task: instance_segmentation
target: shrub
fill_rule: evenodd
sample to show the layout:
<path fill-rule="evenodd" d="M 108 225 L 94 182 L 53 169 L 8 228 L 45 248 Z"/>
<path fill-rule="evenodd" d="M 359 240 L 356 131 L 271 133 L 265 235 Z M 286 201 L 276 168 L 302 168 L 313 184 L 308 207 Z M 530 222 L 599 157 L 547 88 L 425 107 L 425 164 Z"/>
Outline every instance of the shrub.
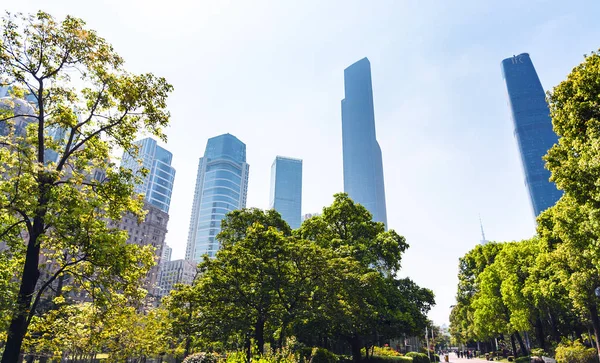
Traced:
<path fill-rule="evenodd" d="M 513 362 L 514 360 L 514 356 L 508 356 L 507 358 L 508 362 Z"/>
<path fill-rule="evenodd" d="M 560 343 L 556 349 L 556 357 L 557 363 L 598 363 L 598 358 L 596 349 L 592 348 L 586 348 L 583 344 L 578 340 L 574 342 L 568 342 Z"/>
<path fill-rule="evenodd" d="M 218 356 L 214 354 L 210 353 L 200 352 L 202 353 L 198 353 L 192 354 L 186 357 L 183 361 L 183 363 L 217 363 L 218 361 Z"/>
<path fill-rule="evenodd" d="M 310 362 L 313 363 L 336 363 L 338 359 L 336 355 L 333 353 L 324 348 L 314 348 L 312 352 L 312 354 Z"/>
<path fill-rule="evenodd" d="M 406 354 L 407 357 L 411 357 L 413 359 L 413 363 L 430 363 L 429 356 L 428 358 L 427 354 L 414 352 L 410 352 Z"/>
<path fill-rule="evenodd" d="M 386 347 L 380 347 L 374 346 L 373 349 L 373 356 L 402 356 L 402 354 L 400 353 L 388 346 Z"/>
<path fill-rule="evenodd" d="M 548 356 L 548 353 L 543 350 L 544 349 L 538 348 L 533 348 L 535 349 L 531 349 L 531 356 L 536 356 L 540 357 L 544 356 Z"/>
<path fill-rule="evenodd" d="M 515 363 L 530 363 L 531 359 L 529 356 L 525 356 L 523 357 L 518 357 L 515 359 Z"/>

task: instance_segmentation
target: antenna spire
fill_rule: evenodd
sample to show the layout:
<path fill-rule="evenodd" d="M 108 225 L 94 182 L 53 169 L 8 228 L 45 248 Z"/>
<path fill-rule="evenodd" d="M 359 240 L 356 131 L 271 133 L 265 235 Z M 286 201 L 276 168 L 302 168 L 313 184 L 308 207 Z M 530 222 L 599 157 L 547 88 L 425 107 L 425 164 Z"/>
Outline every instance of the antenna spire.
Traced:
<path fill-rule="evenodd" d="M 486 240 L 483 226 L 481 216 L 479 213 L 479 217 L 481 233 L 482 237 L 481 244 L 485 244 L 489 241 Z"/>

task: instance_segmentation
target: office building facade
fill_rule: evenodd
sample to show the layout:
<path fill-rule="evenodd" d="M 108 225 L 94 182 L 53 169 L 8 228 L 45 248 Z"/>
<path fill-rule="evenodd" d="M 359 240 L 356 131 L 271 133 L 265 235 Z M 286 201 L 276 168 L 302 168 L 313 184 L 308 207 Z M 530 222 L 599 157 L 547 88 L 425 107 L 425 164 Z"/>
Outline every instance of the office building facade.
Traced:
<path fill-rule="evenodd" d="M 382 222 L 387 225 L 387 217 L 385 195 L 382 154 L 380 147 L 376 138 L 373 97 L 370 62 L 366 57 L 344 69 L 344 78 L 345 98 L 341 101 L 342 109 L 343 166 L 344 178 L 344 191 L 356 202 L 367 208 L 373 216 L 374 221 Z"/>
<path fill-rule="evenodd" d="M 271 168 L 270 208 L 277 210 L 292 229 L 296 229 L 300 227 L 301 221 L 302 178 L 302 160 L 298 159 L 277 156 L 274 161 Z"/>
<path fill-rule="evenodd" d="M 246 145 L 234 136 L 230 134 L 225 134 L 208 139 L 204 156 L 199 159 L 196 183 L 186 250 L 186 260 L 199 262 L 204 254 L 214 257 L 220 246 L 216 236 L 220 232 L 221 222 L 226 213 L 238 209 L 245 208 L 246 204 L 249 166 L 246 162 Z"/>
<path fill-rule="evenodd" d="M 135 185 L 134 191 L 139 194 L 144 194 L 147 201 L 168 214 L 175 175 L 175 169 L 171 166 L 172 160 L 172 153 L 157 145 L 156 139 L 147 138 L 134 142 L 138 149 L 137 155 L 134 151 L 124 152 L 121 165 L 136 172 L 143 168 L 147 169 L 150 172 L 145 176 L 141 182 Z"/>
<path fill-rule="evenodd" d="M 171 261 L 172 255 L 172 248 L 170 247 L 166 244 L 164 244 L 163 249 L 161 260 L 161 263 L 163 263 Z"/>
<path fill-rule="evenodd" d="M 139 224 L 136 216 L 132 214 L 126 214 L 120 221 L 110 222 L 110 225 L 128 232 L 128 236 L 127 243 L 141 245 L 139 246 L 152 245 L 155 249 L 155 260 L 158 264 L 151 268 L 144 282 L 144 286 L 153 296 L 158 294 L 157 286 L 159 271 L 159 265 L 162 259 L 166 235 L 168 231 L 167 227 L 169 216 L 166 212 L 148 202 L 144 202 L 144 208 L 147 212 L 143 221 Z"/>
<path fill-rule="evenodd" d="M 528 189 L 534 218 L 538 216 L 541 212 L 554 205 L 562 195 L 562 191 L 558 190 L 553 182 L 549 181 L 550 173 L 545 167 L 544 155 L 558 140 L 558 136 L 554 133 L 544 90 L 529 55 L 525 53 L 502 60 L 502 71 L 506 86 L 508 96 L 508 100 L 514 127 L 514 134 L 519 148 L 525 179 L 525 183 Z"/>
<path fill-rule="evenodd" d="M 162 263 L 160 267 L 159 288 L 159 293 L 158 294 L 161 298 L 169 294 L 171 290 L 173 290 L 176 284 L 181 284 L 192 285 L 197 273 L 196 264 L 191 261 L 179 259 L 180 260 L 168 261 Z"/>

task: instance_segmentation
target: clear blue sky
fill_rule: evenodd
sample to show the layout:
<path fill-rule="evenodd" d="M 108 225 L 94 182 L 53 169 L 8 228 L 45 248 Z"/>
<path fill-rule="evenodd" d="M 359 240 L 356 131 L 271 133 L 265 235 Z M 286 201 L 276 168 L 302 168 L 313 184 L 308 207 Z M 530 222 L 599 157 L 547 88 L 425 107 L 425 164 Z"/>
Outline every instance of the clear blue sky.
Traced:
<path fill-rule="evenodd" d="M 31 12 L 41 8 L 59 17 L 69 14 L 85 19 L 91 27 L 108 40 L 125 59 L 129 71 L 150 72 L 166 77 L 176 88 L 168 103 L 172 116 L 166 148 L 173 152 L 177 171 L 167 241 L 173 248 L 174 259 L 184 257 L 198 159 L 208 138 L 228 131 L 246 143 L 250 170 L 248 207 L 268 208 L 270 168 L 276 154 L 304 159 L 303 212 L 315 212 L 331 202 L 333 194 L 343 190 L 340 101 L 343 97 L 343 69 L 364 56 L 371 60 L 377 133 L 383 156 L 389 226 L 406 237 L 411 247 L 404 257 L 402 274 L 435 291 L 437 304 L 429 316 L 438 324 L 448 322 L 449 306 L 454 303 L 458 258 L 480 241 L 478 216 L 480 212 L 488 239 L 502 241 L 529 238 L 535 231 L 513 132 L 500 67 L 501 59 L 524 52 L 529 52 L 545 89 L 553 88 L 587 53 L 600 47 L 600 3 L 596 0 L 504 0 L 435 0 L 301 0 L 210 0 L 187 1 L 121 0 L 93 1 L 70 0 L 25 0 L 2 2 L 6 10 Z"/>

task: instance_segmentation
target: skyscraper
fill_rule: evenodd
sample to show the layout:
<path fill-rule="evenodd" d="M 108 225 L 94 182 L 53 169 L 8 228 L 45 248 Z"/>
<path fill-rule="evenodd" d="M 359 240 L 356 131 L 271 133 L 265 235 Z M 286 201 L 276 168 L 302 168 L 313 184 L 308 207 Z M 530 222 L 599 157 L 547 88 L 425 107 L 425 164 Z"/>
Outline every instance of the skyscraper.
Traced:
<path fill-rule="evenodd" d="M 138 154 L 130 152 L 124 152 L 121 165 L 136 172 L 142 168 L 149 170 L 149 172 L 141 183 L 135 185 L 134 190 L 136 193 L 145 194 L 145 199 L 151 204 L 168 214 L 169 209 L 174 180 L 175 174 L 175 169 L 171 166 L 172 158 L 172 153 L 157 145 L 157 142 L 151 138 L 146 138 L 133 143 L 139 147 Z"/>
<path fill-rule="evenodd" d="M 550 173 L 544 166 L 545 162 L 542 158 L 558 139 L 557 135 L 553 132 L 549 109 L 545 99 L 545 93 L 528 53 L 524 53 L 502 60 L 502 71 L 508 94 L 508 99 L 514 126 L 514 134 L 519 148 L 525 179 L 525 183 L 529 192 L 534 218 L 538 216 L 541 212 L 554 205 L 563 193 L 557 189 L 554 183 L 549 181 Z"/>
<path fill-rule="evenodd" d="M 367 58 L 363 58 L 344 70 L 345 97 L 342 101 L 342 127 L 343 149 L 344 189 L 353 200 L 367 208 L 373 214 L 373 220 L 387 224 L 387 220 L 382 157 L 381 150 L 376 138 L 370 62 Z"/>
<path fill-rule="evenodd" d="M 220 247 L 216 237 L 220 230 L 220 224 L 226 213 L 246 206 L 247 189 L 249 166 L 246 162 L 246 145 L 234 136 L 230 134 L 225 134 L 208 139 L 204 156 L 199 159 L 195 191 L 192 209 L 186 252 L 186 260 L 199 261 L 204 253 L 213 258 Z"/>
<path fill-rule="evenodd" d="M 274 161 L 271 168 L 270 208 L 277 210 L 292 229 L 300 228 L 301 220 L 302 178 L 302 160 L 298 159 L 277 156 Z"/>

